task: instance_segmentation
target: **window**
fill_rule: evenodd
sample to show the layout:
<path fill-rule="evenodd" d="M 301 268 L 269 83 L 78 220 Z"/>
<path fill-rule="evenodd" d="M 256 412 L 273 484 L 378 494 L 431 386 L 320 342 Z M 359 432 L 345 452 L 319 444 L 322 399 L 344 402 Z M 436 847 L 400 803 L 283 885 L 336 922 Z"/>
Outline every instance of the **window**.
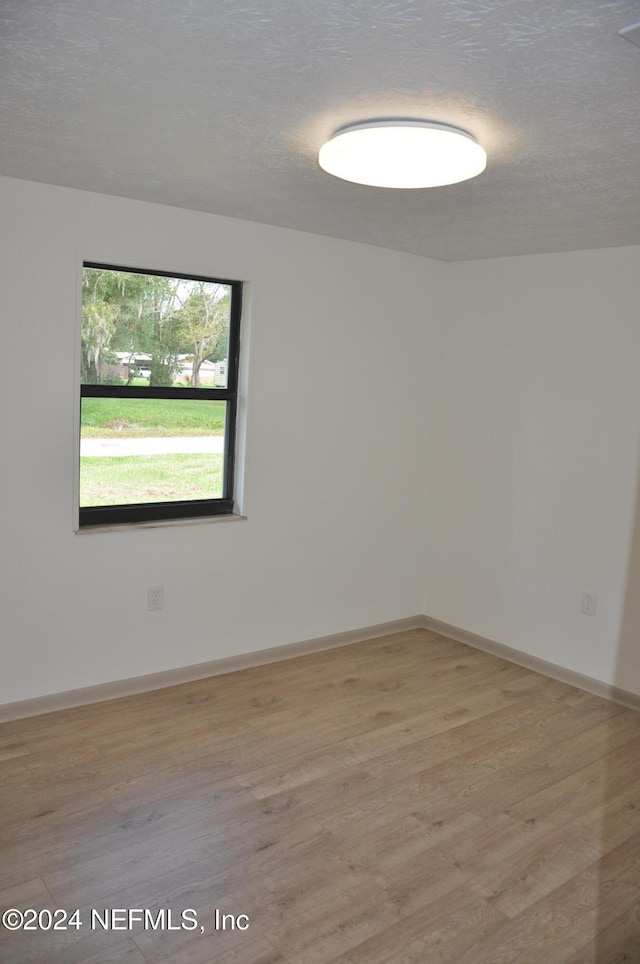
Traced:
<path fill-rule="evenodd" d="M 134 269 L 84 262 L 82 286 L 79 526 L 88 526 L 217 515 L 232 514 L 242 286 L 240 282 Z"/>

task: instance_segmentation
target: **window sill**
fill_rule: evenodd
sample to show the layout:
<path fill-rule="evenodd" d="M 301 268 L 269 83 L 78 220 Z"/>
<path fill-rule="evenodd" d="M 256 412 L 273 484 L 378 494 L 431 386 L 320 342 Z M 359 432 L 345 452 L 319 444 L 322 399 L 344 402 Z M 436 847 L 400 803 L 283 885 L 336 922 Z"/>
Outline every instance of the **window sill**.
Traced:
<path fill-rule="evenodd" d="M 140 522 L 120 523 L 112 525 L 104 525 L 86 526 L 75 528 L 75 534 L 80 535 L 120 531 L 129 531 L 133 529 L 146 529 L 221 523 L 247 521 L 247 516 L 235 513 L 222 515 L 203 516 L 192 518 L 181 518 Z"/>

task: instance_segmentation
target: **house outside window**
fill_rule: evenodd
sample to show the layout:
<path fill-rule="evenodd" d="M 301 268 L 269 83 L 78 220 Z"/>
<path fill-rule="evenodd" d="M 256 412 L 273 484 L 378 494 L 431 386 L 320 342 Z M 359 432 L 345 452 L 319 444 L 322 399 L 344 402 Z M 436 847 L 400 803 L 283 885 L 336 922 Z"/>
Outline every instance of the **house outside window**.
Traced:
<path fill-rule="evenodd" d="M 84 262 L 82 288 L 79 509 L 80 527 L 232 514 L 234 506 L 234 477 L 242 286 L 241 282 Z"/>

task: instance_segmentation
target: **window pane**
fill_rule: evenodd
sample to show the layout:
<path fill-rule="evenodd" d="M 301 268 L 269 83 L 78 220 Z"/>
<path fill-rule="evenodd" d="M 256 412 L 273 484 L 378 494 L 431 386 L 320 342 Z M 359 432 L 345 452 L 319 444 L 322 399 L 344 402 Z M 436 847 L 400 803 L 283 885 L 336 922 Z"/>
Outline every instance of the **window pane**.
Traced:
<path fill-rule="evenodd" d="M 211 387 L 226 388 L 231 296 L 231 285 L 224 283 L 123 271 L 118 269 L 84 266 L 83 273 L 82 315 L 82 384 Z"/>
<path fill-rule="evenodd" d="M 226 407 L 225 401 L 182 398 L 83 398 L 81 410 L 80 479 L 80 506 L 121 505 L 136 503 L 223 498 L 224 435 Z"/>

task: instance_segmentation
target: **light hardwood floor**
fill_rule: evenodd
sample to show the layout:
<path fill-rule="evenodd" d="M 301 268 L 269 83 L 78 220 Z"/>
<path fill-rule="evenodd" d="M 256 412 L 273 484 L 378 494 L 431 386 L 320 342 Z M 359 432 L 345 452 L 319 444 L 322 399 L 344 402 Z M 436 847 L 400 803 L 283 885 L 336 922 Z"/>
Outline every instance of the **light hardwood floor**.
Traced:
<path fill-rule="evenodd" d="M 640 962 L 640 714 L 424 630 L 418 630 L 133 697 L 4 724 L 0 729 L 0 908 L 79 910 L 80 929 L 12 933 L 0 926 L 0 960 L 5 964 L 399 964 L 618 964 Z M 155 920 L 177 927 L 186 908 L 197 912 L 197 930 L 91 928 L 91 910 L 149 908 Z M 236 918 L 249 929 L 216 929 L 216 911 Z"/>

